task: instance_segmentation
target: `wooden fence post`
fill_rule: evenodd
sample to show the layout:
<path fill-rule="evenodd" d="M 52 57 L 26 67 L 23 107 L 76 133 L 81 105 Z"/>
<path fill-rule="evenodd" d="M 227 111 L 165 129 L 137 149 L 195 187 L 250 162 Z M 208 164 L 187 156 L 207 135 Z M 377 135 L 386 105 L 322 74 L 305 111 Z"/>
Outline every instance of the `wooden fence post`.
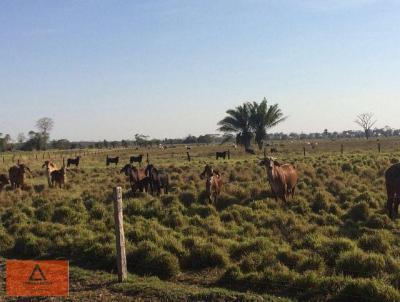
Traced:
<path fill-rule="evenodd" d="M 306 155 L 306 149 L 307 148 L 303 147 L 303 152 L 304 158 Z"/>
<path fill-rule="evenodd" d="M 381 145 L 379 141 L 378 146 L 378 153 L 382 152 L 381 151 Z"/>
<path fill-rule="evenodd" d="M 146 158 L 148 164 L 149 162 L 149 155 L 150 154 L 146 153 Z"/>
<path fill-rule="evenodd" d="M 127 266 L 125 246 L 125 240 L 123 224 L 123 217 L 122 194 L 122 187 L 114 187 L 114 212 L 115 226 L 116 244 L 117 258 L 118 280 L 120 282 L 124 282 L 127 278 Z"/>
<path fill-rule="evenodd" d="M 343 154 L 344 148 L 343 144 L 341 144 L 341 154 Z"/>
<path fill-rule="evenodd" d="M 187 152 L 187 158 L 190 163 L 191 159 L 189 152 Z"/>
<path fill-rule="evenodd" d="M 228 158 L 229 161 L 230 159 L 230 152 L 229 148 L 227 152 Z"/>

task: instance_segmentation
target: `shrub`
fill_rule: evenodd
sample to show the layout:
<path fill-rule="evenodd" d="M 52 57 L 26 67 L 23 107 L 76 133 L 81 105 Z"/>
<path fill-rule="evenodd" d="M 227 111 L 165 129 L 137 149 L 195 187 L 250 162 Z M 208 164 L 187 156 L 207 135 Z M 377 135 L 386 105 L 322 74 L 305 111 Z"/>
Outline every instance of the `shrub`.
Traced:
<path fill-rule="evenodd" d="M 55 209 L 53 214 L 52 221 L 55 222 L 70 225 L 78 224 L 83 221 L 83 216 L 82 214 L 67 206 L 62 206 L 60 207 Z"/>
<path fill-rule="evenodd" d="M 383 302 L 391 302 L 400 301 L 400 296 L 399 292 L 392 287 L 381 282 L 376 280 L 366 280 L 358 279 L 360 280 L 349 281 L 331 301 L 334 302 L 345 302 L 349 301 L 356 302 L 372 301 Z"/>
<path fill-rule="evenodd" d="M 163 250 L 158 247 L 153 243 L 149 241 L 144 241 L 138 244 L 136 249 L 129 253 L 127 258 L 128 265 L 131 270 L 136 273 L 143 274 L 150 274 L 155 275 L 162 279 L 167 279 L 172 277 L 176 275 L 179 271 L 179 264 L 178 260 L 175 256 L 170 253 Z"/>
<path fill-rule="evenodd" d="M 356 204 L 351 207 L 348 212 L 348 215 L 352 220 L 357 221 L 366 221 L 368 218 L 370 214 L 370 211 L 367 203 L 363 201 L 361 202 Z"/>
<path fill-rule="evenodd" d="M 357 250 L 346 252 L 341 254 L 336 262 L 336 270 L 346 275 L 354 277 L 374 277 L 381 276 L 385 270 L 385 265 L 386 265 L 384 257 L 382 255 L 372 254 L 367 254 Z"/>
<path fill-rule="evenodd" d="M 54 212 L 54 207 L 53 205 L 49 203 L 46 203 L 36 209 L 35 214 L 36 218 L 40 221 L 50 221 L 53 216 Z"/>
<path fill-rule="evenodd" d="M 285 250 L 283 251 L 279 251 L 277 255 L 277 259 L 282 263 L 288 267 L 288 268 L 293 269 L 302 261 L 304 261 L 304 255 L 301 254 L 297 252 L 294 252 L 290 250 Z"/>
<path fill-rule="evenodd" d="M 313 212 L 318 213 L 323 210 L 327 211 L 329 208 L 329 197 L 328 197 L 326 192 L 324 192 L 318 191 L 313 200 L 311 206 L 311 210 L 312 208 Z"/>
<path fill-rule="evenodd" d="M 342 172 L 350 172 L 352 169 L 352 165 L 349 163 L 343 163 L 341 167 Z"/>
<path fill-rule="evenodd" d="M 8 234 L 4 228 L 0 225 L 0 255 L 5 255 L 14 245 L 14 241 L 13 237 Z"/>
<path fill-rule="evenodd" d="M 366 223 L 366 226 L 376 229 L 389 228 L 391 227 L 392 222 L 388 216 L 389 215 L 374 214 L 370 216 Z"/>
<path fill-rule="evenodd" d="M 318 250 L 325 260 L 328 265 L 332 266 L 335 264 L 336 260 L 339 256 L 342 253 L 355 250 L 356 246 L 355 246 L 354 242 L 349 239 L 345 238 L 333 238 L 335 239 L 328 240 L 322 243 L 318 249 Z"/>
<path fill-rule="evenodd" d="M 99 220 L 103 219 L 106 215 L 106 209 L 100 204 L 96 204 L 90 209 L 89 214 L 92 219 Z"/>
<path fill-rule="evenodd" d="M 206 244 L 202 244 L 198 245 L 196 244 L 190 249 L 188 257 L 185 260 L 185 266 L 190 269 L 198 270 L 206 268 L 220 267 L 224 267 L 228 262 L 228 257 L 225 251 L 224 251 L 218 247 L 211 243 Z"/>
<path fill-rule="evenodd" d="M 390 248 L 390 244 L 389 240 L 379 233 L 371 235 L 366 234 L 361 237 L 358 242 L 359 247 L 363 249 L 365 251 L 369 251 L 381 253 L 386 253 Z"/>
<path fill-rule="evenodd" d="M 183 192 L 181 192 L 179 196 L 179 199 L 181 203 L 188 207 L 189 206 L 196 201 L 196 197 L 194 193 L 193 192 L 185 191 Z"/>
<path fill-rule="evenodd" d="M 246 256 L 251 253 L 260 253 L 264 251 L 273 249 L 272 243 L 268 240 L 264 238 L 257 238 L 257 239 L 245 241 L 233 246 L 232 247 L 230 253 L 231 257 L 234 259 L 239 259 L 244 256 Z"/>

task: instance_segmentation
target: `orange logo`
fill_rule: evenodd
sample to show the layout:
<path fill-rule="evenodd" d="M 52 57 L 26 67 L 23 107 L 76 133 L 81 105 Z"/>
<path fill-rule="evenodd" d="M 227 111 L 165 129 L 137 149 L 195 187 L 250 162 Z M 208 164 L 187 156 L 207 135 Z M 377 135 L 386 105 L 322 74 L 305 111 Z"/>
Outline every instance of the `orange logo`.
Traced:
<path fill-rule="evenodd" d="M 6 294 L 9 296 L 67 296 L 69 288 L 69 274 L 68 261 L 61 260 L 39 261 L 28 260 L 24 261 L 20 260 L 6 260 Z"/>

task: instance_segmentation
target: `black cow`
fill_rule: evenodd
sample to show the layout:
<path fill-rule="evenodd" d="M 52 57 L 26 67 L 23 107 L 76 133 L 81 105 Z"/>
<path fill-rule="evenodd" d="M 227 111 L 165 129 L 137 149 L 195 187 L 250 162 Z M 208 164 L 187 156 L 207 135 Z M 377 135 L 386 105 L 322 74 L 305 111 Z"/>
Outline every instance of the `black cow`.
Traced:
<path fill-rule="evenodd" d="M 119 160 L 119 156 L 115 157 L 109 157 L 107 154 L 106 161 L 106 165 L 108 166 L 112 163 L 114 163 L 117 167 Z"/>
<path fill-rule="evenodd" d="M 225 159 L 228 154 L 228 152 L 226 151 L 222 151 L 224 152 L 216 152 L 216 159 L 219 160 L 217 159 L 221 158 Z"/>
<path fill-rule="evenodd" d="M 71 165 L 75 165 L 77 167 L 79 166 L 80 160 L 80 156 L 78 156 L 74 159 L 68 158 L 67 161 L 67 167 L 69 167 Z"/>
<path fill-rule="evenodd" d="M 161 195 L 161 188 L 163 188 L 165 194 L 168 194 L 169 188 L 169 176 L 167 172 L 165 170 L 161 169 L 159 170 L 155 168 L 152 164 L 148 164 L 145 171 L 146 175 L 149 179 L 149 183 L 151 191 L 152 194 L 157 193 L 157 195 Z"/>
<path fill-rule="evenodd" d="M 139 163 L 139 165 L 141 165 L 143 158 L 143 154 L 141 154 L 137 156 L 131 156 L 130 158 L 130 162 L 131 164 L 135 162 Z"/>

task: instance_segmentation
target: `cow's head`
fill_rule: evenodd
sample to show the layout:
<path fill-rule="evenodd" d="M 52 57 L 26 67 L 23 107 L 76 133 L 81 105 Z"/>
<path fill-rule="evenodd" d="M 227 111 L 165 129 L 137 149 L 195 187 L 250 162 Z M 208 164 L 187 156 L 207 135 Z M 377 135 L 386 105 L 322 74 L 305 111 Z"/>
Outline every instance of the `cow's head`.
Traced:
<path fill-rule="evenodd" d="M 24 174 L 27 171 L 31 173 L 31 171 L 29 167 L 24 164 L 19 164 L 18 166 L 20 170 L 20 172 Z"/>
<path fill-rule="evenodd" d="M 5 185 L 9 184 L 9 180 L 7 176 L 3 174 L 1 174 L 0 177 L 0 185 Z"/>
<path fill-rule="evenodd" d="M 260 166 L 265 166 L 268 170 L 272 170 L 275 166 L 280 166 L 279 162 L 273 157 L 266 157 L 262 159 L 261 160 L 259 163 Z"/>
<path fill-rule="evenodd" d="M 42 166 L 42 168 L 46 168 L 48 170 L 54 169 L 56 168 L 55 164 L 54 164 L 51 162 L 47 160 L 46 160 Z"/>
<path fill-rule="evenodd" d="M 131 175 L 133 170 L 133 166 L 131 164 L 127 164 L 121 169 L 120 173 L 125 173 L 126 177 L 127 176 Z"/>
<path fill-rule="evenodd" d="M 214 172 L 211 166 L 212 165 L 207 164 L 204 169 L 204 171 L 200 174 L 200 178 L 205 178 L 203 177 L 209 178 L 213 176 Z"/>
<path fill-rule="evenodd" d="M 151 176 L 149 177 L 153 176 L 153 175 L 158 173 L 158 171 L 154 166 L 153 164 L 148 164 L 145 170 L 146 177 L 147 176 Z"/>

